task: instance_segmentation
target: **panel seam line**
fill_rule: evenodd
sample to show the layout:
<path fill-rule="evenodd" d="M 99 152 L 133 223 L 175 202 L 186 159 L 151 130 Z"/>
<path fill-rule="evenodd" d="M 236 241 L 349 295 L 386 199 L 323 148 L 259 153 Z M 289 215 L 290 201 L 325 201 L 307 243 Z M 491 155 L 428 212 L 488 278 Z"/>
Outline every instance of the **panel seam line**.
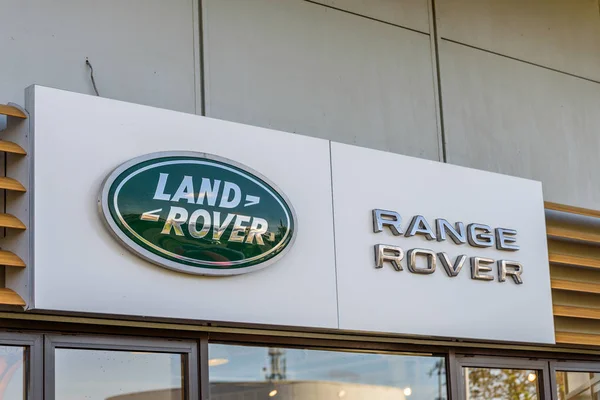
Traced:
<path fill-rule="evenodd" d="M 543 69 L 555 72 L 572 77 L 594 83 L 600 84 L 600 80 L 596 80 L 571 73 L 554 68 L 546 66 L 540 64 L 504 54 L 483 48 L 454 40 L 442 37 L 441 39 L 445 41 L 484 52 L 520 62 L 526 64 L 542 68 Z"/>
<path fill-rule="evenodd" d="M 206 94 L 205 69 L 205 58 L 204 39 L 205 35 L 204 28 L 204 19 L 203 0 L 194 0 L 197 1 L 198 9 L 195 18 L 198 18 L 198 22 L 197 27 L 199 31 L 197 34 L 198 42 L 194 48 L 198 50 L 199 66 L 199 81 L 197 84 L 197 88 L 199 85 L 200 95 L 200 116 L 206 116 Z M 198 111 L 198 106 L 196 103 L 196 114 Z M 198 101 L 198 96 L 195 96 L 195 100 Z"/>
<path fill-rule="evenodd" d="M 447 163 L 447 142 L 445 129 L 443 103 L 441 72 L 439 49 L 436 8 L 435 0 L 430 0 L 431 13 L 430 22 L 431 38 L 430 42 L 432 46 L 434 75 L 434 91 L 437 91 L 437 96 L 436 100 L 438 109 L 436 117 L 439 118 L 438 126 L 440 138 L 441 149 L 438 149 L 438 155 L 441 151 L 442 162 Z"/>
<path fill-rule="evenodd" d="M 340 8 L 326 4 L 324 4 L 314 0 L 304 0 L 305 2 L 331 9 L 345 13 L 384 24 L 396 27 L 418 33 L 428 35 L 430 35 L 430 33 L 422 31 L 418 29 L 408 27 L 376 18 L 368 16 Z"/>
<path fill-rule="evenodd" d="M 333 238 L 333 247 L 335 279 L 336 303 L 337 329 L 340 329 L 339 297 L 338 280 L 337 255 L 337 249 L 335 223 L 335 214 L 334 191 L 333 173 L 332 150 L 332 143 L 333 142 L 329 141 L 329 158 L 330 170 L 331 192 L 331 199 Z"/>

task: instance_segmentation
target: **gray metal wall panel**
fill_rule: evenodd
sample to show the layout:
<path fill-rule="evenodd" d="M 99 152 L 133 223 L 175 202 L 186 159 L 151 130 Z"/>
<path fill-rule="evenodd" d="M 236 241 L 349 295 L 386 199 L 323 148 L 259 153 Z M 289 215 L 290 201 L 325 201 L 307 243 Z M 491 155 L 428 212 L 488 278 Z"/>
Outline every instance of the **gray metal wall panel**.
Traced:
<path fill-rule="evenodd" d="M 594 0 L 436 0 L 439 33 L 442 37 L 574 74 L 596 80 L 600 80 L 600 19 L 599 2 Z"/>
<path fill-rule="evenodd" d="M 164 1 L 160 0 L 76 0 L 3 0 L 0 13 L 0 103 L 12 101 L 23 105 L 25 87 L 35 83 L 83 93 L 94 94 L 85 60 L 88 56 L 94 68 L 97 85 L 101 96 L 188 112 L 195 112 L 193 0 Z"/>
<path fill-rule="evenodd" d="M 428 0 L 313 0 L 316 2 L 383 21 L 403 26 L 424 32 L 430 32 L 428 10 Z"/>
<path fill-rule="evenodd" d="M 442 88 L 448 162 L 456 164 L 543 181 L 545 200 L 597 209 L 600 209 L 600 186 L 597 181 L 600 163 L 600 85 L 592 82 L 442 40 L 441 55 Z"/>
<path fill-rule="evenodd" d="M 300 0 L 205 0 L 204 5 L 206 102 L 207 116 L 313 136 L 431 159 L 438 159 L 434 88 L 429 36 Z"/>

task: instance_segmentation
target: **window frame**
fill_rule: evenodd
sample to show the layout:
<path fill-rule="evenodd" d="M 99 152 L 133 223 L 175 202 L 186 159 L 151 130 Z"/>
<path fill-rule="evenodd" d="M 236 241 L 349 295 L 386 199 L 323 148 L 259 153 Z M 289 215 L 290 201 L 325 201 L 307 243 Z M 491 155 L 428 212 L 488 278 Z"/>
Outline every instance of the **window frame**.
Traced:
<path fill-rule="evenodd" d="M 227 328 L 214 332 L 201 331 L 183 334 L 179 333 L 171 335 L 159 332 L 132 329 L 125 332 L 107 327 L 102 328 L 103 332 L 82 332 L 57 329 L 38 331 L 8 327 L 0 332 L 0 345 L 26 347 L 28 351 L 26 383 L 26 400 L 55 399 L 55 348 L 65 348 L 98 350 L 145 351 L 180 354 L 185 355 L 184 371 L 186 390 L 190 400 L 209 400 L 209 343 L 258 347 L 268 347 L 272 346 L 293 349 L 322 350 L 346 352 L 443 357 L 446 361 L 446 394 L 449 400 L 464 399 L 466 387 L 462 372 L 462 367 L 531 369 L 538 372 L 540 399 L 558 400 L 556 371 L 594 373 L 600 373 L 599 352 L 588 352 L 578 353 L 575 348 L 570 352 L 546 352 L 515 348 L 504 350 L 474 347 L 437 346 L 390 341 L 383 342 L 323 337 L 314 338 L 303 335 L 270 335 L 264 332 L 260 335 L 236 332 L 229 332 Z"/>
<path fill-rule="evenodd" d="M 446 400 L 453 400 L 451 390 L 451 377 L 448 367 L 450 363 L 450 357 L 447 351 L 438 348 L 436 352 L 429 351 L 425 351 L 418 346 L 404 345 L 399 346 L 394 344 L 395 349 L 378 349 L 377 347 L 365 346 L 353 347 L 342 341 L 338 343 L 320 340 L 301 340 L 296 342 L 287 338 L 283 339 L 275 336 L 256 341 L 238 338 L 234 340 L 227 340 L 220 337 L 214 338 L 210 335 L 208 339 L 201 342 L 201 359 L 203 353 L 206 362 L 201 364 L 203 372 L 203 395 L 202 400 L 209 400 L 210 396 L 209 357 L 209 346 L 214 345 L 239 346 L 245 347 L 262 348 L 267 349 L 271 347 L 275 347 L 287 350 L 297 350 L 320 351 L 357 354 L 364 354 L 417 357 L 434 358 L 442 358 L 445 371 L 444 377 L 445 381 L 444 395 Z"/>
<path fill-rule="evenodd" d="M 43 335 L 29 334 L 18 332 L 0 332 L 0 346 L 28 347 L 29 355 L 23 368 L 26 370 L 26 380 L 25 387 L 27 400 L 32 400 L 43 399 L 43 348 Z"/>
<path fill-rule="evenodd" d="M 56 348 L 91 350 L 122 351 L 133 351 L 178 354 L 185 355 L 184 362 L 185 391 L 188 395 L 186 400 L 199 400 L 199 381 L 198 346 L 196 341 L 190 340 L 162 339 L 132 337 L 112 336 L 61 335 L 46 335 L 44 339 L 44 391 L 46 400 L 55 400 L 55 352 Z"/>
<path fill-rule="evenodd" d="M 577 361 L 561 360 L 553 360 L 549 362 L 551 383 L 553 389 L 549 398 L 552 400 L 558 400 L 556 373 L 559 372 L 570 372 L 593 373 L 600 373 L 600 362 Z M 591 383 L 591 388 L 594 383 Z"/>
<path fill-rule="evenodd" d="M 497 369 L 509 369 L 534 370 L 538 372 L 538 379 L 539 397 L 542 399 L 552 399 L 552 380 L 548 361 L 538 359 L 489 356 L 454 355 L 450 357 L 451 370 L 448 372 L 449 378 L 452 382 L 452 386 L 451 400 L 466 399 L 466 394 L 465 381 L 462 374 L 463 368 L 467 367 Z"/>

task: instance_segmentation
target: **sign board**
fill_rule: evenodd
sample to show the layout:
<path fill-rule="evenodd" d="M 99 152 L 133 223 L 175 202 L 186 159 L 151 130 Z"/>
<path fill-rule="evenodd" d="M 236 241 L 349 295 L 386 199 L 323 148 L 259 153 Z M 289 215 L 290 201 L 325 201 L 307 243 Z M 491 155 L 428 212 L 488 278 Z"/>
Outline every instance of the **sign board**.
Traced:
<path fill-rule="evenodd" d="M 534 181 L 340 144 L 332 142 L 332 155 L 339 318 L 340 329 L 479 339 L 553 343 L 554 339 L 551 294 L 541 184 Z"/>
<path fill-rule="evenodd" d="M 294 237 L 294 211 L 284 195 L 266 178 L 233 161 L 212 155 L 189 152 L 160 152 L 131 159 L 113 171 L 104 183 L 99 202 L 100 208 L 110 229 L 126 247 L 155 264 L 178 271 L 203 275 L 235 275 L 258 270 L 278 260 L 292 244 Z"/>
<path fill-rule="evenodd" d="M 35 99 L 32 114 L 35 148 L 33 206 L 34 297 L 30 308 L 91 314 L 112 314 L 160 318 L 328 328 L 337 328 L 337 312 L 329 145 L 327 141 L 134 104 L 35 86 L 28 96 Z M 220 211 L 221 226 L 227 218 L 225 203 L 219 208 L 225 181 L 239 185 L 243 198 L 233 210 L 236 214 L 266 219 L 277 218 L 275 229 L 285 213 L 280 207 L 276 210 L 267 196 L 288 196 L 286 201 L 296 218 L 294 241 L 286 246 L 287 252 L 274 264 L 253 272 L 230 276 L 211 277 L 186 273 L 159 266 L 127 248 L 106 225 L 106 217 L 99 211 L 98 199 L 106 179 L 118 168 L 138 157 L 165 151 L 185 151 L 217 156 L 223 165 L 232 166 L 234 160 L 242 177 L 227 177 L 215 169 L 199 171 L 186 168 L 180 172 L 160 168 L 151 182 L 139 182 L 142 191 L 136 201 L 155 197 L 160 172 L 170 174 L 158 197 L 174 196 L 186 174 L 193 177 L 198 190 L 203 185 L 194 178 L 202 176 L 222 180 L 218 202 L 209 211 Z M 163 213 L 174 203 L 153 199 L 137 211 L 142 213 L 163 207 Z M 183 197 L 177 204 L 191 214 L 197 209 Z M 250 180 L 259 178 L 270 185 L 262 188 Z M 172 240 L 180 238 L 173 228 L 167 238 Z M 192 239 L 187 226 L 182 226 L 186 237 Z M 260 197 L 258 205 L 250 205 L 258 199 L 246 195 Z M 269 211 L 257 207 L 268 205 Z"/>
<path fill-rule="evenodd" d="M 28 308 L 42 310 L 248 324 L 260 324 L 361 332 L 536 343 L 554 343 L 552 310 L 541 183 L 255 127 L 40 87 L 28 91 L 33 124 L 34 154 L 32 204 L 33 295 Z"/>

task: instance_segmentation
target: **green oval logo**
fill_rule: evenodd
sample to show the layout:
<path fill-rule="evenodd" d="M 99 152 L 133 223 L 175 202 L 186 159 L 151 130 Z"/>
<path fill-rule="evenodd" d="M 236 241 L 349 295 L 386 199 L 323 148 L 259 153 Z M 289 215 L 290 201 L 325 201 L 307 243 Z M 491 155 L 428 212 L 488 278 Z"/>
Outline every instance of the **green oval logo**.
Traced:
<path fill-rule="evenodd" d="M 182 272 L 206 275 L 230 275 L 246 273 L 265 267 L 282 257 L 295 238 L 295 214 L 286 196 L 264 177 L 248 168 L 229 160 L 209 154 L 188 152 L 160 152 L 139 157 L 125 163 L 112 172 L 104 183 L 99 201 L 101 211 L 111 231 L 130 249 L 147 260 L 164 267 Z"/>

